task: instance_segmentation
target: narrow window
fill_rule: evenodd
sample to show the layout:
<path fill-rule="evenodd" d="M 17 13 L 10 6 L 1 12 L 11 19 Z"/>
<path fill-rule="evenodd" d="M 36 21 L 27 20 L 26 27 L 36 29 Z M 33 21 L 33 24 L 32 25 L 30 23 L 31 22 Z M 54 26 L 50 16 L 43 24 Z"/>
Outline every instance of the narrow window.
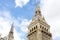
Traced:
<path fill-rule="evenodd" d="M 33 32 L 33 27 L 32 30 Z"/>
<path fill-rule="evenodd" d="M 35 30 L 35 27 L 34 28 Z"/>
<path fill-rule="evenodd" d="M 37 14 L 37 11 L 36 12 Z"/>
<path fill-rule="evenodd" d="M 30 31 L 31 33 L 31 30 Z"/>
<path fill-rule="evenodd" d="M 46 31 L 46 28 L 45 29 Z"/>
<path fill-rule="evenodd" d="M 48 32 L 48 29 L 47 30 Z"/>
<path fill-rule="evenodd" d="M 37 24 L 36 27 L 37 29 Z"/>
<path fill-rule="evenodd" d="M 44 29 L 44 27 L 41 28 Z"/>
<path fill-rule="evenodd" d="M 40 11 L 39 12 L 40 14 Z"/>
<path fill-rule="evenodd" d="M 40 24 L 40 29 L 42 27 Z"/>

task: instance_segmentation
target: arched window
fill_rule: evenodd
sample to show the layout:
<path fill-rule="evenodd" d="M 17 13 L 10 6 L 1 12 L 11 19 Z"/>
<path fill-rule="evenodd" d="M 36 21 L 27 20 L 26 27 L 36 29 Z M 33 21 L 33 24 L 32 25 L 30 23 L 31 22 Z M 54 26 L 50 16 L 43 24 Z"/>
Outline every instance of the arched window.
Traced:
<path fill-rule="evenodd" d="M 33 27 L 32 30 L 33 32 Z"/>
<path fill-rule="evenodd" d="M 31 30 L 30 31 L 31 33 Z"/>
<path fill-rule="evenodd" d="M 35 30 L 35 27 L 34 28 Z"/>
<path fill-rule="evenodd" d="M 36 12 L 37 14 L 37 11 Z"/>
<path fill-rule="evenodd" d="M 44 27 L 43 28 L 44 30 Z"/>
<path fill-rule="evenodd" d="M 45 29 L 46 31 L 46 28 Z"/>
<path fill-rule="evenodd" d="M 37 24 L 36 27 L 37 29 Z"/>
<path fill-rule="evenodd" d="M 48 29 L 47 30 L 48 32 Z"/>
<path fill-rule="evenodd" d="M 41 28 L 44 29 L 44 27 Z"/>
<path fill-rule="evenodd" d="M 40 29 L 42 26 L 43 25 L 40 25 Z"/>

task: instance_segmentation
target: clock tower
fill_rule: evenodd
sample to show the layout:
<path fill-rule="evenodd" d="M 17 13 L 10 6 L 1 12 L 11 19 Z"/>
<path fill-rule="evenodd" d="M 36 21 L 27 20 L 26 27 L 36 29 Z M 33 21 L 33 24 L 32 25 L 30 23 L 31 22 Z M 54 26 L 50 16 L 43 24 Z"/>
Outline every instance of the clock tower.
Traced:
<path fill-rule="evenodd" d="M 29 26 L 28 27 L 28 37 L 27 35 L 28 40 L 52 40 L 52 34 L 50 32 L 50 25 L 48 25 L 44 17 L 42 16 L 39 4 L 38 5 L 38 0 L 36 0 L 36 8 L 34 17 L 33 17 L 31 22 Z"/>

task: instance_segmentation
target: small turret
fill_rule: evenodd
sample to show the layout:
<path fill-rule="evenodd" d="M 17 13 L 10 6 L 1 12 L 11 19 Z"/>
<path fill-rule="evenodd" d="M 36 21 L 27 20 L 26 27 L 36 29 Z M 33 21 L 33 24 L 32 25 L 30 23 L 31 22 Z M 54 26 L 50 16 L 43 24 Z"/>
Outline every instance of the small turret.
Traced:
<path fill-rule="evenodd" d="M 35 16 L 39 15 L 42 16 L 39 4 L 37 0 L 36 1 L 36 7 Z"/>
<path fill-rule="evenodd" d="M 8 35 L 8 40 L 13 40 L 14 38 L 13 34 L 14 32 L 14 27 L 12 23 L 10 31 Z"/>

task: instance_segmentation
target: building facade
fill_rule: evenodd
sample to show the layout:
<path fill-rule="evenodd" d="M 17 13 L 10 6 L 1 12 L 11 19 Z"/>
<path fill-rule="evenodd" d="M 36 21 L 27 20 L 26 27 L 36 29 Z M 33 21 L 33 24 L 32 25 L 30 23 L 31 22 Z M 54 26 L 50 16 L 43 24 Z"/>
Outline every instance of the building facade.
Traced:
<path fill-rule="evenodd" d="M 13 35 L 14 31 L 13 24 L 12 25 L 10 31 L 8 35 L 2 38 L 0 35 L 0 40 L 14 40 L 14 36 Z"/>
<path fill-rule="evenodd" d="M 28 27 L 28 37 L 27 35 L 28 40 L 52 40 L 52 34 L 50 32 L 50 27 L 47 23 L 44 17 L 45 16 L 42 16 L 39 4 L 38 5 L 38 1 L 36 4 L 36 9 L 34 17 L 33 16 L 32 21 Z"/>

